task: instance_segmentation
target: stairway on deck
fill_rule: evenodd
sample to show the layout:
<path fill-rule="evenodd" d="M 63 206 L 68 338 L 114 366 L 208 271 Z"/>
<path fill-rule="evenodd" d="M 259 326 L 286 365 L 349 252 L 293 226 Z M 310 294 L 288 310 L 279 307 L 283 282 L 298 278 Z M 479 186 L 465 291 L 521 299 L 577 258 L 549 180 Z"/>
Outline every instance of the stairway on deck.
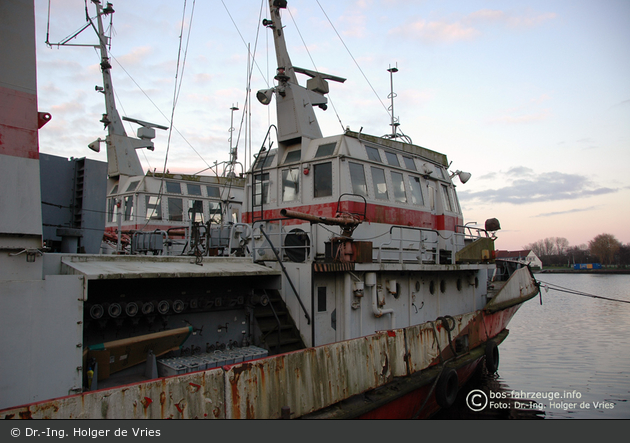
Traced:
<path fill-rule="evenodd" d="M 264 290 L 269 300 L 266 306 L 258 305 L 254 308 L 254 316 L 261 332 L 260 340 L 262 345 L 269 350 L 269 355 L 274 355 L 302 349 L 306 347 L 303 342 L 299 332 L 288 310 L 284 301 L 277 290 Z"/>

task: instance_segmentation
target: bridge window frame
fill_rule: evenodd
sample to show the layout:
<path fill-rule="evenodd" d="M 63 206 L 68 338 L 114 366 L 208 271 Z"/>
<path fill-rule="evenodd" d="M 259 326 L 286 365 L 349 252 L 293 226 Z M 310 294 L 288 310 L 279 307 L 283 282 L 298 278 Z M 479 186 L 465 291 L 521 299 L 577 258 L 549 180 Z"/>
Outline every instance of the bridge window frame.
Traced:
<path fill-rule="evenodd" d="M 333 173 L 332 162 L 313 164 L 313 194 L 314 198 L 329 197 L 333 195 L 333 185 L 332 187 Z"/>
<path fill-rule="evenodd" d="M 387 182 L 384 168 L 379 168 L 371 165 L 371 171 L 373 186 L 374 195 L 375 199 L 382 200 L 389 200 L 389 195 L 387 187 Z"/>
<path fill-rule="evenodd" d="M 352 162 L 348 162 L 352 192 L 354 194 L 363 196 L 368 198 L 368 187 L 366 178 L 364 165 L 360 163 Z"/>

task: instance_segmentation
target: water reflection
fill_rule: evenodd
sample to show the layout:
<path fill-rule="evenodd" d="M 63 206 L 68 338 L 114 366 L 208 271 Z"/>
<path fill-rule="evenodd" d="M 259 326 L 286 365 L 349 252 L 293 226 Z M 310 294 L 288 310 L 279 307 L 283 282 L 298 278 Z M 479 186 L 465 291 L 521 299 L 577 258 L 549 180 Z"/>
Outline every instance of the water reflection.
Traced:
<path fill-rule="evenodd" d="M 441 412 L 434 418 L 481 419 L 535 418 L 558 419 L 574 418 L 583 419 L 630 419 L 630 304 L 585 297 L 552 291 L 542 293 L 543 305 L 539 304 L 538 297 L 524 304 L 508 326 L 510 333 L 500 347 L 499 378 L 485 378 L 475 384 L 463 388 L 458 402 L 450 410 Z M 630 275 L 548 274 L 536 274 L 539 280 L 592 294 L 630 301 Z M 543 412 L 515 408 L 517 399 L 511 399 L 509 408 L 505 410 L 486 410 L 476 413 L 465 404 L 465 396 L 473 389 L 479 389 L 486 393 L 509 390 L 539 393 L 558 393 L 555 399 L 543 398 L 537 400 L 544 408 Z"/>
<path fill-rule="evenodd" d="M 469 420 L 540 419 L 545 419 L 544 405 L 532 400 L 512 398 L 514 390 L 509 387 L 498 375 L 489 375 L 484 369 L 483 373 L 478 374 L 461 389 L 454 404 L 451 408 L 439 412 L 431 419 L 440 420 L 460 419 Z"/>

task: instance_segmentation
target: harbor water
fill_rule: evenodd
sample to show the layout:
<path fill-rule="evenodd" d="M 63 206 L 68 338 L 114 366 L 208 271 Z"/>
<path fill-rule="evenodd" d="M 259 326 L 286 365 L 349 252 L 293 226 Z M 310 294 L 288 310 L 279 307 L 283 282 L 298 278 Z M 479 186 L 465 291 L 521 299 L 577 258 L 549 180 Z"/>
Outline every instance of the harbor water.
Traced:
<path fill-rule="evenodd" d="M 500 361 L 498 373 L 494 376 L 485 375 L 461 389 L 457 402 L 450 410 L 438 413 L 435 419 L 491 419 L 496 418 L 537 419 L 630 419 L 630 304 L 600 299 L 554 290 L 545 291 L 544 286 L 559 287 L 608 298 L 630 301 L 630 275 L 562 274 L 539 273 L 535 276 L 542 285 L 542 306 L 538 296 L 524 304 L 508 326 L 510 334 L 500 347 Z"/>

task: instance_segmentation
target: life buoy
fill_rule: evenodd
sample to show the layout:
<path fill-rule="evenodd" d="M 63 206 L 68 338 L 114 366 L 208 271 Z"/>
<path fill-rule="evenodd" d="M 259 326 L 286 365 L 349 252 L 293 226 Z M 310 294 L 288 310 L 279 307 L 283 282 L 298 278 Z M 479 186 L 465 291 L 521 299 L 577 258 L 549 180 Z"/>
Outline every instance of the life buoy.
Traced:
<path fill-rule="evenodd" d="M 452 368 L 445 368 L 439 377 L 436 388 L 436 400 L 439 406 L 443 408 L 448 408 L 453 405 L 456 399 L 459 387 L 459 384 L 457 372 Z"/>
<path fill-rule="evenodd" d="M 486 345 L 485 356 L 485 363 L 487 371 L 491 374 L 493 374 L 497 372 L 499 365 L 499 352 L 497 344 L 493 341 L 488 341 Z"/>

